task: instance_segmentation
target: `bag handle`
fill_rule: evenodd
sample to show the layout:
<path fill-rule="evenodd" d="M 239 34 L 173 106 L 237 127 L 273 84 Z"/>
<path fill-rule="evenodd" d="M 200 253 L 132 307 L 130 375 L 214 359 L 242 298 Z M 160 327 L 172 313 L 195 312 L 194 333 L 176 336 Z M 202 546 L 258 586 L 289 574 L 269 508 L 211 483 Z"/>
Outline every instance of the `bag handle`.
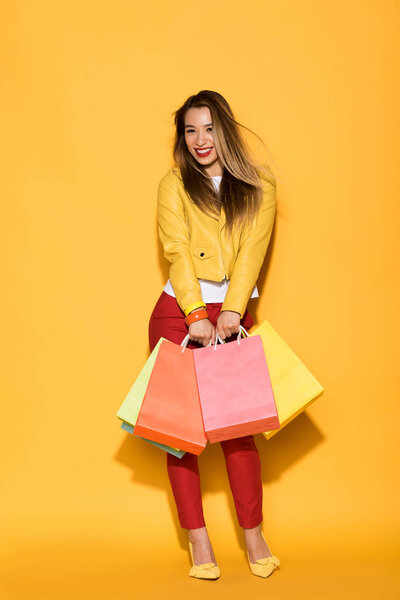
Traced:
<path fill-rule="evenodd" d="M 245 334 L 244 337 L 250 337 L 250 335 L 242 325 L 240 325 L 239 328 L 239 330 L 237 338 L 237 342 L 240 346 L 240 339 L 242 334 Z M 225 340 L 222 340 L 219 335 L 217 335 L 214 346 L 214 350 L 216 350 L 217 342 L 220 341 L 220 342 L 225 344 L 226 343 Z"/>
<path fill-rule="evenodd" d="M 181 343 L 182 351 L 181 350 L 182 354 L 186 348 L 190 338 L 189 334 L 187 334 Z"/>
<path fill-rule="evenodd" d="M 240 325 L 239 328 L 239 332 L 237 337 L 237 341 L 240 346 L 240 341 L 241 335 L 242 333 L 247 334 L 243 337 L 250 337 L 250 335 L 242 325 Z"/>
<path fill-rule="evenodd" d="M 242 325 L 240 325 L 238 334 L 237 339 L 238 344 L 240 345 L 240 343 L 241 335 L 244 334 L 243 337 L 249 337 L 250 335 Z M 183 340 L 181 344 L 182 348 L 182 353 L 185 350 L 190 338 L 188 333 Z M 223 340 L 217 333 L 214 345 L 214 350 L 216 350 L 217 344 L 219 342 L 222 344 L 226 344 L 226 342 L 227 341 Z M 207 347 L 212 345 L 211 344 L 211 339 L 210 341 L 207 345 Z"/>
<path fill-rule="evenodd" d="M 182 353 L 185 350 L 189 342 L 190 336 L 189 338 L 189 334 L 187 334 L 183 340 L 181 344 L 182 348 Z M 210 341 L 207 346 L 211 346 L 211 339 Z"/>
<path fill-rule="evenodd" d="M 214 349 L 216 352 L 216 349 L 218 341 L 222 344 L 226 344 L 225 340 L 222 340 L 222 339 L 217 333 L 214 345 Z"/>

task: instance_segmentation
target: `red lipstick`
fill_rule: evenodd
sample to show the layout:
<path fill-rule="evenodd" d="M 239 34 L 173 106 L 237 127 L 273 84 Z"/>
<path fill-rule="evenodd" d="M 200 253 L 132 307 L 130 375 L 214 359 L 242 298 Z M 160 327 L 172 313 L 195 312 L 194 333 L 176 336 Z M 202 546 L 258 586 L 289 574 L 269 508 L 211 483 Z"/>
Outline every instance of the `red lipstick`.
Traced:
<path fill-rule="evenodd" d="M 199 150 L 204 150 L 206 149 L 201 149 L 195 148 L 195 149 L 197 156 L 201 157 L 208 156 L 212 150 L 212 147 L 207 150 L 209 151 L 203 152 L 199 152 Z"/>

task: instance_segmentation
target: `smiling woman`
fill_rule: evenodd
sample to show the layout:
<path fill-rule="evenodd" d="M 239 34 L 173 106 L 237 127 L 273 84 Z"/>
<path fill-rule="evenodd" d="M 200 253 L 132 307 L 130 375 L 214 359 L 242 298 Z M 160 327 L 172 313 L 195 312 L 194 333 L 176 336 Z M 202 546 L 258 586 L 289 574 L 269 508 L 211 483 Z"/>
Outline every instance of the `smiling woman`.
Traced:
<path fill-rule="evenodd" d="M 215 342 L 217 334 L 229 343 L 235 339 L 241 325 L 248 329 L 254 324 L 247 308 L 248 298 L 258 296 L 256 281 L 266 253 L 274 223 L 276 200 L 275 178 L 267 166 L 257 165 L 250 158 L 229 105 L 218 92 L 204 90 L 189 98 L 175 113 L 175 137 L 173 153 L 176 164 L 161 179 L 158 186 L 157 207 L 159 235 L 167 259 L 171 264 L 168 280 L 153 310 L 149 324 L 149 342 L 152 351 L 161 337 L 179 344 L 189 332 L 190 342 L 187 347 L 195 349 Z M 279 565 L 279 559 L 271 554 L 262 532 L 262 490 L 260 458 L 252 435 L 221 441 L 239 523 L 243 529 L 251 572 L 265 578 Z M 193 565 L 189 573 L 194 578 L 217 579 L 220 574 L 204 519 L 197 456 L 187 452 L 181 459 L 167 453 L 167 466 L 181 526 L 187 529 Z"/>
<path fill-rule="evenodd" d="M 200 107 L 196 108 L 191 108 L 187 110 L 185 121 L 191 121 L 185 125 L 185 140 L 189 151 L 196 158 L 202 159 L 209 157 L 208 161 L 199 160 L 200 164 L 204 164 L 206 172 L 211 176 L 222 176 L 222 171 L 214 145 L 212 130 L 212 122 L 207 122 L 211 117 L 209 107 Z"/>

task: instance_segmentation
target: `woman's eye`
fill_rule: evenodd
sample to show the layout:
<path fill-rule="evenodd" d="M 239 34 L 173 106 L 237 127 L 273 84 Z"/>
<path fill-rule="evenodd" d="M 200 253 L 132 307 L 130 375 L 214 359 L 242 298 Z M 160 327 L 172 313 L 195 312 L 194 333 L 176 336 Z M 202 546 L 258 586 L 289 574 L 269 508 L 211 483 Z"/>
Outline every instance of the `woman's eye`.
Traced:
<path fill-rule="evenodd" d="M 193 129 L 189 129 L 185 131 L 187 132 L 185 133 L 191 133 L 195 131 Z M 208 127 L 207 130 L 208 131 L 212 131 L 212 127 Z"/>

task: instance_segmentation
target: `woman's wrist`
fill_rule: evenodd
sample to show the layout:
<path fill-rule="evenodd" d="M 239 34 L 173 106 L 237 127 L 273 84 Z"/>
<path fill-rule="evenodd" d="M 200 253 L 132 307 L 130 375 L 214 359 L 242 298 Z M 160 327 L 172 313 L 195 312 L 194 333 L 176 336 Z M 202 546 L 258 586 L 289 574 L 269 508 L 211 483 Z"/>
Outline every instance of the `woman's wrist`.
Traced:
<path fill-rule="evenodd" d="M 183 312 L 184 312 L 185 316 L 187 316 L 194 310 L 198 308 L 206 308 L 206 304 L 202 301 L 200 302 L 196 302 L 190 305 L 186 306 Z"/>
<path fill-rule="evenodd" d="M 195 309 L 190 313 L 185 318 L 186 323 L 188 326 L 193 323 L 204 319 L 208 319 L 208 313 L 206 309 L 207 308 L 197 308 L 199 309 Z"/>

